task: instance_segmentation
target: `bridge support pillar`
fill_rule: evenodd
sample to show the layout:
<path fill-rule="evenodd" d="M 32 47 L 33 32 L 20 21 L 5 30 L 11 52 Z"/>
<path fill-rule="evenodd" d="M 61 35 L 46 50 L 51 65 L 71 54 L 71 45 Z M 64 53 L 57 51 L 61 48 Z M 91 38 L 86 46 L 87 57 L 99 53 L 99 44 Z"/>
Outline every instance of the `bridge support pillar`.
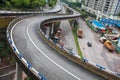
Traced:
<path fill-rule="evenodd" d="M 54 21 L 52 24 L 51 30 L 51 34 L 53 34 L 54 30 Z"/>
<path fill-rule="evenodd" d="M 46 27 L 46 35 L 49 36 L 50 28 L 51 27 Z"/>
<path fill-rule="evenodd" d="M 22 70 L 16 62 L 16 80 L 22 80 L 22 74 L 23 74 Z"/>

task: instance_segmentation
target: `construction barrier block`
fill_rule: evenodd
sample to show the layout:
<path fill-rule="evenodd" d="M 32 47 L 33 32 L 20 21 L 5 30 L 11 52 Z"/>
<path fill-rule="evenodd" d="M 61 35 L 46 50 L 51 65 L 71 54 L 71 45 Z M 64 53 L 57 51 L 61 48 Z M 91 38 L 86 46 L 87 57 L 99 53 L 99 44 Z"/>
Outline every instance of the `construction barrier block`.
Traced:
<path fill-rule="evenodd" d="M 61 49 L 64 49 L 63 46 L 60 46 Z"/>
<path fill-rule="evenodd" d="M 115 74 L 118 76 L 120 76 L 120 73 Z"/>
<path fill-rule="evenodd" d="M 38 74 L 41 79 L 42 80 L 47 80 L 45 76 L 39 72 Z"/>
<path fill-rule="evenodd" d="M 83 59 L 84 62 L 88 62 L 88 60 L 84 58 Z"/>
<path fill-rule="evenodd" d="M 12 44 L 12 40 L 9 40 L 9 43 Z"/>
<path fill-rule="evenodd" d="M 107 69 L 103 67 L 97 64 L 96 63 L 97 68 L 98 66 L 100 70 L 104 70 Z"/>
<path fill-rule="evenodd" d="M 73 51 L 71 50 L 69 50 L 70 55 L 74 55 Z"/>
<path fill-rule="evenodd" d="M 49 35 L 47 39 L 50 40 L 50 39 Z"/>
<path fill-rule="evenodd" d="M 13 47 L 13 50 L 16 51 L 16 49 L 17 48 Z"/>
<path fill-rule="evenodd" d="M 29 70 L 32 66 L 32 65 L 28 62 L 27 61 L 28 66 L 27 66 Z"/>
<path fill-rule="evenodd" d="M 19 58 L 23 58 L 23 56 L 21 52 L 19 55 L 18 53 Z"/>

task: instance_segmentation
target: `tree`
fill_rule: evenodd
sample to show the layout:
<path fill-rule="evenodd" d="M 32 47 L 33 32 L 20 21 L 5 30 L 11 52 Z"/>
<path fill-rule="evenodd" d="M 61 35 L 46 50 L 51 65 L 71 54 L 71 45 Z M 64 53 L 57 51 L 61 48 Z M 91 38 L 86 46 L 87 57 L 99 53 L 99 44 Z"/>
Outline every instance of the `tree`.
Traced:
<path fill-rule="evenodd" d="M 34 0 L 32 3 L 33 7 L 35 8 L 39 8 L 39 9 L 43 7 L 44 5 L 45 7 L 46 1 L 47 0 Z"/>
<path fill-rule="evenodd" d="M 4 0 L 0 1 L 0 2 L 2 5 L 0 5 L 0 6 L 4 5 L 3 6 L 7 7 L 5 6 L 9 7 L 8 8 L 12 6 L 12 7 L 22 9 L 26 9 L 35 8 L 42 9 L 43 7 L 44 5 L 45 7 L 46 1 L 47 0 Z M 55 1 L 56 0 L 54 0 L 54 1 Z"/>
<path fill-rule="evenodd" d="M 31 4 L 30 0 L 23 0 L 23 2 L 22 2 L 24 6 L 24 8 L 26 8 L 30 7 L 30 3 Z"/>
<path fill-rule="evenodd" d="M 22 1 L 24 0 L 11 0 L 11 1 L 15 7 L 20 8 L 22 7 Z"/>
<path fill-rule="evenodd" d="M 39 2 L 38 0 L 34 0 L 32 3 L 33 8 L 39 8 L 40 3 Z"/>
<path fill-rule="evenodd" d="M 40 7 L 41 7 L 45 6 L 46 2 L 46 0 L 39 0 L 40 2 Z"/>
<path fill-rule="evenodd" d="M 48 0 L 48 3 L 50 7 L 56 6 L 55 5 L 57 1 L 58 0 Z"/>
<path fill-rule="evenodd" d="M 8 1 L 6 1 L 6 3 L 7 7 L 11 7 L 11 3 Z"/>

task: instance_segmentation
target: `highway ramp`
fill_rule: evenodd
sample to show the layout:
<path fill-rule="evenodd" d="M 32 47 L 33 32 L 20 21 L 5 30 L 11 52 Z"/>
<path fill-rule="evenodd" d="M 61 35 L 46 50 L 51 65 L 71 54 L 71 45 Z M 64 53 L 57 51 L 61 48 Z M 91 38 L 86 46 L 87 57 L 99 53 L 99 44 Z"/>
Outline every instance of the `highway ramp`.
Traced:
<path fill-rule="evenodd" d="M 38 33 L 39 32 L 39 28 L 41 21 L 55 17 L 59 17 L 58 16 L 40 15 L 42 16 L 37 16 L 24 19 L 15 24 L 13 28 L 12 27 L 12 31 L 11 35 L 16 46 L 20 53 L 22 53 L 24 58 L 36 69 L 40 72 L 45 75 L 48 80 L 104 80 L 103 78 L 87 70 L 86 70 L 80 66 L 70 61 L 63 56 L 62 56 L 47 44 L 41 39 Z"/>

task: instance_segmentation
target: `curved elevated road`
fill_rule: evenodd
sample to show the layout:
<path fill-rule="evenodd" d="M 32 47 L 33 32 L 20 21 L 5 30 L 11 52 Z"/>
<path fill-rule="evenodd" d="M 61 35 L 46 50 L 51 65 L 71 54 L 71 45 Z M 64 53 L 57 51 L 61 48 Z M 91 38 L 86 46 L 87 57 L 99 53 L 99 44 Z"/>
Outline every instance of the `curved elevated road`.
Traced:
<path fill-rule="evenodd" d="M 42 21 L 44 21 L 48 19 L 54 18 L 58 18 L 59 16 L 59 19 L 65 17 L 73 17 L 79 14 L 74 14 L 72 15 L 67 15 L 69 16 L 63 15 L 58 15 L 60 16 L 54 15 L 44 15 L 36 16 L 24 19 L 16 23 L 11 30 L 11 37 L 12 37 L 15 44 L 15 45 L 19 51 L 19 52 L 23 54 L 23 56 L 27 61 L 31 63 L 33 67 L 43 74 L 45 75 L 48 80 L 104 80 L 104 79 L 100 77 L 95 74 L 88 71 L 72 62 L 68 60 L 64 57 L 62 56 L 52 48 L 47 45 L 40 37 L 38 33 L 39 31 L 39 27 Z"/>

